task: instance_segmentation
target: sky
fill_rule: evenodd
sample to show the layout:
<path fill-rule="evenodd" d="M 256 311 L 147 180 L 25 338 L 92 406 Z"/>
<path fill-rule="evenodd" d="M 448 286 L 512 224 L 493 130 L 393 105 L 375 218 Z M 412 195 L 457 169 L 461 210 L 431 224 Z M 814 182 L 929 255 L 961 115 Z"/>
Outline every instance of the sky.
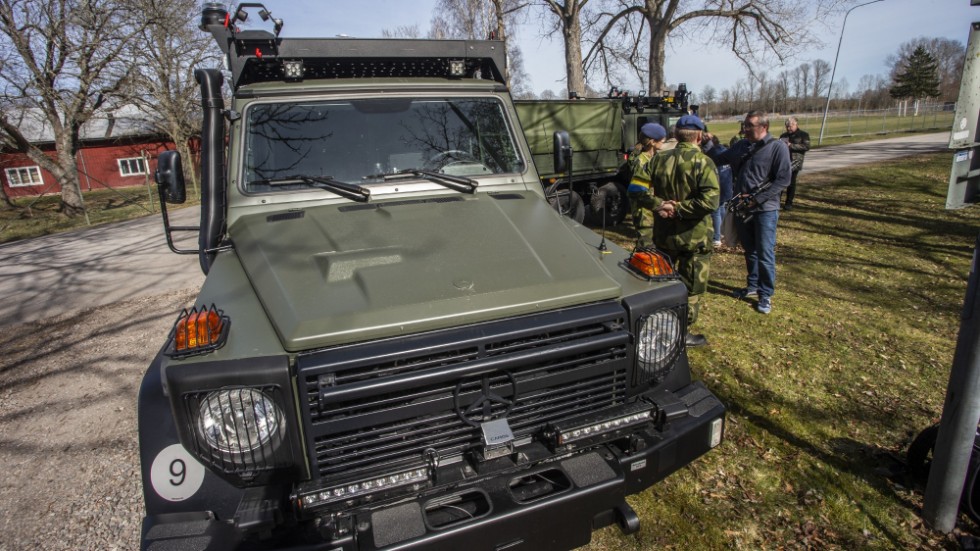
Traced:
<path fill-rule="evenodd" d="M 969 36 L 971 21 L 980 21 L 980 6 L 970 6 L 970 0 L 885 0 L 854 9 L 847 19 L 836 69 L 835 84 L 846 78 L 850 91 L 854 91 L 863 75 L 887 75 L 886 57 L 896 53 L 902 43 L 920 37 L 941 37 L 960 41 L 965 46 Z M 435 0 L 265 0 L 265 5 L 273 15 L 284 20 L 283 36 L 327 37 L 341 35 L 364 38 L 380 37 L 383 29 L 417 25 L 424 33 L 429 27 Z M 698 95 L 708 84 L 718 90 L 729 88 L 747 75 L 747 69 L 722 45 L 686 44 L 671 40 L 666 47 L 665 80 L 672 84 L 684 82 L 689 90 Z M 543 26 L 539 21 L 520 26 L 517 32 L 531 86 L 537 95 L 547 89 L 557 93 L 565 88 L 562 36 L 542 37 Z M 833 66 L 843 20 L 843 15 L 814 30 L 824 47 L 786 61 L 783 66 L 762 67 L 773 77 L 783 70 L 793 69 L 801 63 L 821 58 Z M 640 83 L 620 83 L 620 89 L 637 91 Z"/>

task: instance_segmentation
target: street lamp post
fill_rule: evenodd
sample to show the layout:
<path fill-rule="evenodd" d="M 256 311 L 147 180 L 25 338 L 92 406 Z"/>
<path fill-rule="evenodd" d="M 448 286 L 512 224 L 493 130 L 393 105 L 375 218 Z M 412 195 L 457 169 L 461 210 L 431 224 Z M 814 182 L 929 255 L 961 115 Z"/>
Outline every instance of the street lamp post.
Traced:
<path fill-rule="evenodd" d="M 846 24 L 847 18 L 852 11 L 860 7 L 871 4 L 883 1 L 884 0 L 874 0 L 854 6 L 846 11 L 842 25 L 841 32 L 831 77 L 827 95 L 827 99 L 821 125 L 820 134 L 818 140 L 818 145 L 822 144 L 822 140 L 824 135 L 831 97 L 833 84 L 842 41 Z"/>

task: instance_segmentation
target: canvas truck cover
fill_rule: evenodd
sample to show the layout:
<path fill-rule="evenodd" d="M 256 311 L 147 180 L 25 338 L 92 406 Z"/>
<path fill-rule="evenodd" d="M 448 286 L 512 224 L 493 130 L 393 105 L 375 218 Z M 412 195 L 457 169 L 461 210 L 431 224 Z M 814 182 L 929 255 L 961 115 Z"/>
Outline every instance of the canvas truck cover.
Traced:
<path fill-rule="evenodd" d="M 569 132 L 573 154 L 572 171 L 573 175 L 587 174 L 592 175 L 605 172 L 615 174 L 622 162 L 623 138 L 622 134 L 623 114 L 621 101 L 600 100 L 515 101 L 519 118 L 532 155 L 534 164 L 542 178 L 558 176 L 553 171 L 553 133 L 557 130 L 565 130 Z"/>

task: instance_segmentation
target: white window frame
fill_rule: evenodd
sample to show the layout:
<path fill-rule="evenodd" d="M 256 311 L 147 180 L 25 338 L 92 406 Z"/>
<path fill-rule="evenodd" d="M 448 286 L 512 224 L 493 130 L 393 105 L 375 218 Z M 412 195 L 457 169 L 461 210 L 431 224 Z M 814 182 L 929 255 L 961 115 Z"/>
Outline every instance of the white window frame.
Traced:
<path fill-rule="evenodd" d="M 40 186 L 44 184 L 42 175 L 39 165 L 22 167 L 6 168 L 5 173 L 8 185 L 12 188 L 19 187 L 23 187 Z"/>
<path fill-rule="evenodd" d="M 121 177 L 138 176 L 147 174 L 146 165 L 146 161 L 144 157 L 133 157 L 129 158 L 117 159 Z"/>

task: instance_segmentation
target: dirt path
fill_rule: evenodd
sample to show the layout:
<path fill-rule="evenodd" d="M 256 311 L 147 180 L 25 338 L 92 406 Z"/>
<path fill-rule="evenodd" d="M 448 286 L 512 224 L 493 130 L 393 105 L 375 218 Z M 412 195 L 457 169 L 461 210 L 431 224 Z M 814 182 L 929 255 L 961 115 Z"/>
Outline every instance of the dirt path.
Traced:
<path fill-rule="evenodd" d="M 165 295 L 132 299 L 35 322 L 7 325 L 0 339 L 0 464 L 4 465 L 0 488 L 0 550 L 137 550 L 143 509 L 137 444 L 136 399 L 142 376 L 181 308 L 192 302 L 197 290 L 189 289 Z"/>

